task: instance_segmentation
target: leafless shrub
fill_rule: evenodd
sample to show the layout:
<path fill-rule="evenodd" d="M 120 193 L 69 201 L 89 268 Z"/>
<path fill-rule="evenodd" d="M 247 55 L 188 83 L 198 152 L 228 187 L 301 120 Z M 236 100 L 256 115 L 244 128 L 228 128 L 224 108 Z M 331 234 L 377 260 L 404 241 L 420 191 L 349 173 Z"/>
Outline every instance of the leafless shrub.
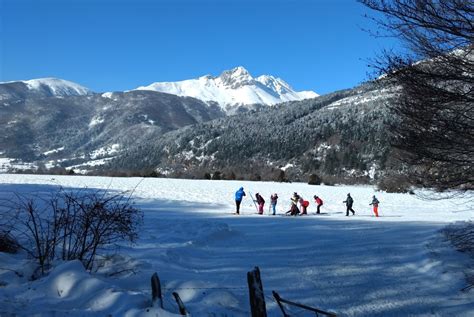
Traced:
<path fill-rule="evenodd" d="M 308 180 L 308 184 L 313 185 L 320 185 L 322 181 L 321 177 L 320 177 L 316 174 L 310 174 Z"/>
<path fill-rule="evenodd" d="M 402 175 L 392 175 L 388 174 L 383 177 L 381 177 L 377 185 L 377 189 L 390 193 L 406 193 L 410 192 L 410 189 L 411 185 L 407 177 Z"/>
<path fill-rule="evenodd" d="M 113 194 L 107 191 L 93 190 L 68 191 L 61 189 L 46 198 L 39 195 L 16 195 L 16 199 L 10 207 L 13 226 L 12 234 L 20 241 L 20 248 L 24 250 L 33 258 L 37 260 L 42 275 L 47 269 L 55 259 L 67 260 L 79 259 L 88 270 L 92 269 L 93 263 L 98 250 L 121 240 L 133 242 L 137 237 L 138 228 L 142 221 L 142 212 L 134 206 L 131 196 L 124 193 Z"/>
<path fill-rule="evenodd" d="M 0 252 L 11 253 L 16 253 L 19 249 L 20 247 L 17 241 L 13 238 L 9 232 L 5 231 L 0 231 Z"/>
<path fill-rule="evenodd" d="M 449 241 L 453 244 L 455 248 L 461 252 L 464 252 L 470 254 L 470 256 L 474 257 L 474 222 L 470 221 L 460 224 L 454 224 L 446 227 L 443 232 Z"/>
<path fill-rule="evenodd" d="M 446 237 L 457 250 L 464 253 L 468 254 L 474 260 L 474 222 L 470 221 L 466 222 L 452 224 L 446 227 L 443 232 Z M 465 272 L 465 276 L 467 284 L 468 285 L 461 290 L 463 291 L 469 291 L 474 288 L 474 275 L 472 269 Z"/>

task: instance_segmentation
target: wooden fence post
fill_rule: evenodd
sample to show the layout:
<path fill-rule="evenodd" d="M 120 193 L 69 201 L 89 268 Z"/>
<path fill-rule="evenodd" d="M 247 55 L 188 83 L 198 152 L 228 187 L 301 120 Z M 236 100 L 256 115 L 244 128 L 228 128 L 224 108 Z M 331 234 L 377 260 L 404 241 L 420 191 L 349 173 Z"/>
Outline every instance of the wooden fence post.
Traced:
<path fill-rule="evenodd" d="M 282 312 L 284 317 L 289 317 L 289 316 L 286 312 L 283 305 L 282 306 L 281 299 L 278 293 L 274 291 L 272 291 L 272 293 L 280 308 Z"/>
<path fill-rule="evenodd" d="M 301 308 L 316 313 L 316 316 L 323 315 L 331 317 L 338 317 L 335 313 L 324 311 L 320 309 L 312 307 L 302 304 L 285 299 L 281 298 L 281 297 L 277 292 L 273 291 L 272 292 L 272 293 L 274 297 L 281 309 L 283 314 L 285 317 L 289 316 L 285 311 L 285 310 L 282 304 L 283 303 Z"/>
<path fill-rule="evenodd" d="M 180 314 L 184 316 L 188 315 L 187 311 L 178 293 L 177 292 L 173 292 L 172 294 L 174 297 L 176 301 L 179 308 L 179 310 Z"/>
<path fill-rule="evenodd" d="M 249 294 L 251 310 L 251 317 L 267 317 L 264 295 L 263 288 L 261 280 L 259 268 L 255 266 L 254 270 L 247 273 L 247 277 L 249 290 Z"/>
<path fill-rule="evenodd" d="M 159 307 L 163 309 L 163 303 L 160 280 L 156 272 L 152 275 L 151 279 L 152 297 L 152 306 L 154 307 L 156 306 L 156 302 L 158 302 L 159 306 Z"/>

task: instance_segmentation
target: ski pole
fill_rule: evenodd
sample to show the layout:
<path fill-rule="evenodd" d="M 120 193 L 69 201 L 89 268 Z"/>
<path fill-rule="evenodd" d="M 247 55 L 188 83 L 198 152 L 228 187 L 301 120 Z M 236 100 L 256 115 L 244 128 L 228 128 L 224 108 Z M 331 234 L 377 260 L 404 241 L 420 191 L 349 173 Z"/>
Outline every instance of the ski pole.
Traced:
<path fill-rule="evenodd" d="M 253 198 L 253 194 L 249 191 L 249 194 L 253 202 L 257 212 L 258 214 L 258 208 L 256 202 L 257 201 Z"/>

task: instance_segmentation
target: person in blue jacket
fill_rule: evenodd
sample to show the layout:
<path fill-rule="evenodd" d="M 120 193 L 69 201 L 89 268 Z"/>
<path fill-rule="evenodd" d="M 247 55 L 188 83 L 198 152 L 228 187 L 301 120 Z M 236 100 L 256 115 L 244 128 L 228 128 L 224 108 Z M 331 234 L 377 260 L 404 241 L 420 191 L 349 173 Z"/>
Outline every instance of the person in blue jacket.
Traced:
<path fill-rule="evenodd" d="M 236 210 L 236 214 L 239 214 L 240 212 L 240 208 L 241 202 L 243 198 L 243 196 L 246 196 L 245 192 L 243 187 L 242 187 L 237 190 L 235 194 Z"/>

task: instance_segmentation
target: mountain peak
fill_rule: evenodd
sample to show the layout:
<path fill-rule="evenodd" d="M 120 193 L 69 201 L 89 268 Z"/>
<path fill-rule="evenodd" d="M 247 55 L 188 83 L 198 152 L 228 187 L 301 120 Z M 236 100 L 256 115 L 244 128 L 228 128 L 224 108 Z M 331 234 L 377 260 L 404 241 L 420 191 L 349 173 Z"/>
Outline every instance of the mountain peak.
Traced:
<path fill-rule="evenodd" d="M 251 78 L 251 76 L 247 69 L 246 69 L 242 66 L 238 66 L 230 70 L 225 71 L 221 74 L 229 74 L 235 77 L 250 76 Z"/>
<path fill-rule="evenodd" d="M 190 96 L 207 102 L 212 101 L 218 103 L 221 107 L 227 111 L 232 112 L 232 108 L 238 108 L 239 106 L 257 104 L 272 105 L 283 102 L 317 97 L 318 95 L 311 91 L 303 91 L 299 92 L 295 91 L 284 80 L 268 75 L 263 75 L 255 78 L 242 66 L 239 66 L 222 72 L 219 76 L 215 77 L 210 75 L 202 76 L 197 79 L 191 79 L 175 82 L 157 82 L 147 86 L 138 87 L 137 90 L 153 90 L 183 96 Z"/>
<path fill-rule="evenodd" d="M 241 66 L 239 66 L 227 71 L 222 72 L 220 76 L 215 79 L 221 82 L 223 86 L 231 87 L 231 89 L 235 89 L 241 86 L 254 84 L 254 79 L 246 69 Z"/>

